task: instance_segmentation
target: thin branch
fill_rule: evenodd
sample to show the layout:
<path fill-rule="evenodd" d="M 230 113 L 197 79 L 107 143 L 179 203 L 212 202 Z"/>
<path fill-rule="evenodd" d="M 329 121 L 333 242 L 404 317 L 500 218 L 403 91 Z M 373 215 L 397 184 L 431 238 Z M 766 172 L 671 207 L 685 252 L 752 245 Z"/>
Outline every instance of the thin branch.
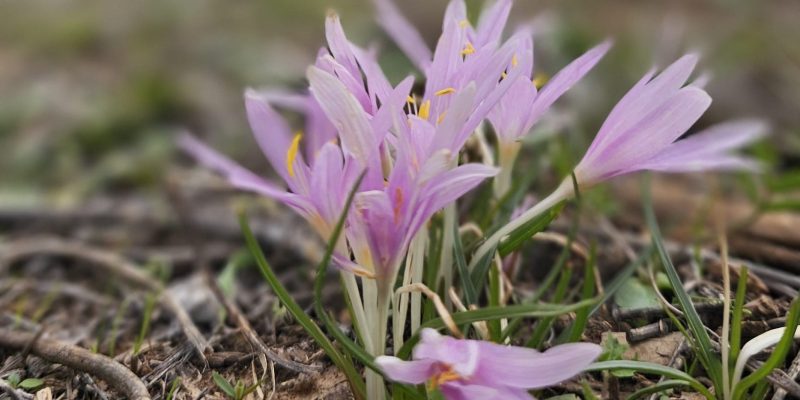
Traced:
<path fill-rule="evenodd" d="M 127 398 L 133 400 L 149 400 L 151 397 L 144 383 L 131 371 L 124 366 L 103 355 L 92 352 L 86 349 L 54 340 L 42 339 L 37 339 L 35 333 L 31 333 L 0 329 L 0 346 L 18 350 L 23 350 L 29 347 L 32 354 L 51 362 L 60 364 L 98 377 L 122 393 Z"/>

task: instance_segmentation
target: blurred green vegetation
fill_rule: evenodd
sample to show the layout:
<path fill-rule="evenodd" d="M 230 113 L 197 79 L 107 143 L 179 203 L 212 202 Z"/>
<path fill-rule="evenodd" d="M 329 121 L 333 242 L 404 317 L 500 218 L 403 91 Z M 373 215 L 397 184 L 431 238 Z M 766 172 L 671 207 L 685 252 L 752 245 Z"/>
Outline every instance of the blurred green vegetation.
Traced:
<path fill-rule="evenodd" d="M 245 86 L 303 87 L 302 72 L 324 42 L 324 16 L 329 8 L 340 12 L 349 38 L 361 45 L 376 43 L 383 47 L 382 64 L 395 82 L 411 71 L 411 66 L 375 25 L 369 0 L 304 1 L 278 0 L 227 2 L 178 0 L 131 2 L 86 1 L 80 2 L 8 0 L 0 3 L 0 145 L 6 150 L 0 161 L 0 204 L 20 204 L 53 200 L 75 203 L 88 196 L 158 188 L 177 157 L 172 142 L 175 132 L 188 128 L 258 170 L 267 171 L 266 164 L 252 145 L 240 97 Z M 770 120 L 774 134 L 753 153 L 785 173 L 769 178 L 785 185 L 800 174 L 800 40 L 800 3 L 792 0 L 680 1 L 516 1 L 512 24 L 535 20 L 540 29 L 536 41 L 536 66 L 549 75 L 592 45 L 610 36 L 617 42 L 611 54 L 559 105 L 578 121 L 567 128 L 569 138 L 551 146 L 563 154 L 554 160 L 560 170 L 579 155 L 607 112 L 630 85 L 653 64 L 664 65 L 686 51 L 702 51 L 702 68 L 714 75 L 708 89 L 716 101 L 701 125 L 748 115 Z M 435 41 L 446 1 L 397 1 L 432 45 Z M 469 0 L 470 11 L 474 15 L 483 2 Z"/>

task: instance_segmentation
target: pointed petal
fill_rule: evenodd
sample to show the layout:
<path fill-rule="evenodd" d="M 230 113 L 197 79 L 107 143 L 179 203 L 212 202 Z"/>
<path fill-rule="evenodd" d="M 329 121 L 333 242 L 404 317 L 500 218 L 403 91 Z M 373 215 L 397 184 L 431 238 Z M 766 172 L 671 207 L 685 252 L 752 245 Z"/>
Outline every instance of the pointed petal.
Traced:
<path fill-rule="evenodd" d="M 496 0 L 492 5 L 482 12 L 478 22 L 475 46 L 481 47 L 486 44 L 499 43 L 512 6 L 512 0 Z"/>
<path fill-rule="evenodd" d="M 360 71 L 356 62 L 355 56 L 351 48 L 351 43 L 347 40 L 338 15 L 334 12 L 329 12 L 326 19 L 325 27 L 327 43 L 331 53 L 338 63 L 342 65 L 353 77 L 360 76 Z"/>
<path fill-rule="evenodd" d="M 514 388 L 527 389 L 541 388 L 554 385 L 571 378 L 580 373 L 598 357 L 603 350 L 600 346 L 590 343 L 575 343 L 560 345 L 541 353 L 535 350 L 521 347 L 505 346 L 489 342 L 482 342 L 480 344 L 480 366 L 473 378 L 476 382 Z"/>
<path fill-rule="evenodd" d="M 478 185 L 485 179 L 496 175 L 498 171 L 496 168 L 487 166 L 482 164 L 471 163 L 460 166 L 441 174 L 436 178 L 430 180 L 430 185 L 426 192 L 434 199 L 432 207 L 436 211 L 451 203 Z"/>
<path fill-rule="evenodd" d="M 610 48 L 612 44 L 610 41 L 606 41 L 591 49 L 576 59 L 555 75 L 541 90 L 535 101 L 529 117 L 529 124 L 531 125 L 560 97 L 581 79 L 600 61 Z"/>
<path fill-rule="evenodd" d="M 337 129 L 344 149 L 347 153 L 351 154 L 365 166 L 369 164 L 370 159 L 377 147 L 366 112 L 355 98 L 336 77 L 318 68 L 312 66 L 307 69 L 307 76 L 311 86 L 311 91 L 330 120 Z"/>
<path fill-rule="evenodd" d="M 420 384 L 425 382 L 435 374 L 436 361 L 431 360 L 404 361 L 396 357 L 386 356 L 380 356 L 375 359 L 376 364 L 381 368 L 388 378 L 394 381 L 412 384 Z"/>
<path fill-rule="evenodd" d="M 431 51 L 420 34 L 402 14 L 392 0 L 374 0 L 377 9 L 378 17 L 378 22 L 397 45 L 420 71 L 426 71 L 431 62 L 432 56 Z"/>
<path fill-rule="evenodd" d="M 309 211 L 313 209 L 312 205 L 299 196 L 287 192 L 273 183 L 261 178 L 250 171 L 209 147 L 190 134 L 186 133 L 177 138 L 179 147 L 205 166 L 221 174 L 233 185 L 238 188 L 254 192 L 283 202 L 305 216 L 309 216 Z"/>
<path fill-rule="evenodd" d="M 711 103 L 711 98 L 703 90 L 692 87 L 685 87 L 660 105 L 638 120 L 633 126 L 613 140 L 604 151 L 596 153 L 590 158 L 585 157 L 577 167 L 576 172 L 582 179 L 593 183 L 623 173 L 632 172 L 639 169 L 644 163 L 662 151 L 690 128 L 705 111 Z"/>
<path fill-rule="evenodd" d="M 286 182 L 292 181 L 287 168 L 287 151 L 290 146 L 292 138 L 290 129 L 286 121 L 261 98 L 256 91 L 249 89 L 245 91 L 245 103 L 248 120 L 255 137 L 256 141 L 272 167 Z M 302 160 L 299 154 L 298 159 Z"/>

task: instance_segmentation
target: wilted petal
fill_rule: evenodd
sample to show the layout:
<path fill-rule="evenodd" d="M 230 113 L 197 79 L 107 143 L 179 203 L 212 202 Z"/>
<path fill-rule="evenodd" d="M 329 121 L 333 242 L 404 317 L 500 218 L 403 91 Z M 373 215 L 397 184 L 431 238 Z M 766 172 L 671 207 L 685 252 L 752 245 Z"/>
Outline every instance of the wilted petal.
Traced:
<path fill-rule="evenodd" d="M 485 384 L 492 383 L 499 386 L 526 389 L 541 388 L 557 384 L 573 377 L 581 372 L 599 356 L 602 351 L 600 346 L 590 343 L 575 343 L 560 345 L 541 353 L 535 350 L 519 347 L 505 346 L 489 342 L 480 342 L 480 366 L 473 378 L 476 382 Z"/>
<path fill-rule="evenodd" d="M 381 368 L 388 378 L 394 381 L 412 384 L 420 384 L 425 382 L 435 374 L 436 370 L 436 360 L 426 360 L 404 361 L 396 357 L 386 356 L 380 356 L 375 359 L 376 364 Z"/>
<path fill-rule="evenodd" d="M 432 53 L 420 34 L 400 12 L 392 0 L 374 0 L 378 14 L 378 22 L 397 45 L 421 71 L 426 71 L 431 63 Z"/>

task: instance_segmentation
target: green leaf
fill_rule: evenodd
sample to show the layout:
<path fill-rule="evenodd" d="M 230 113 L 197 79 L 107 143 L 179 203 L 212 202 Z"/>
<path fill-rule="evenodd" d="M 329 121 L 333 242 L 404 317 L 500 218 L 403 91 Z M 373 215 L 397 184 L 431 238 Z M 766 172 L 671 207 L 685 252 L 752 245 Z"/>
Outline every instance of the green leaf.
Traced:
<path fill-rule="evenodd" d="M 224 377 L 215 371 L 212 371 L 212 378 L 216 385 L 227 395 L 232 398 L 235 398 L 236 394 L 236 390 Z"/>
<path fill-rule="evenodd" d="M 520 248 L 524 243 L 536 234 L 546 229 L 549 225 L 560 213 L 564 207 L 565 202 L 562 202 L 528 222 L 509 234 L 507 238 L 499 244 L 498 251 L 502 258 Z"/>
<path fill-rule="evenodd" d="M 783 362 L 793 344 L 796 328 L 800 322 L 800 300 L 795 299 L 792 304 L 786 319 L 786 327 L 780 340 L 771 353 L 770 357 L 755 371 L 740 381 L 734 389 L 733 396 L 734 399 L 742 398 L 748 389 L 767 377 L 779 364 Z"/>
<path fill-rule="evenodd" d="M 585 372 L 606 371 L 611 371 L 623 369 L 628 370 L 634 370 L 640 373 L 651 374 L 684 381 L 701 394 L 710 399 L 714 398 L 710 391 L 701 383 L 688 374 L 677 369 L 653 363 L 638 361 L 619 360 L 617 361 L 606 361 L 593 363 L 584 370 Z"/>
<path fill-rule="evenodd" d="M 638 278 L 632 277 L 624 281 L 614 297 L 615 304 L 621 309 L 632 309 L 660 307 L 661 304 L 651 285 L 643 284 Z"/>
<path fill-rule="evenodd" d="M 460 312 L 452 314 L 453 319 L 456 325 L 468 324 L 473 322 L 494 320 L 507 318 L 526 317 L 553 317 L 579 310 L 583 308 L 590 307 L 597 303 L 597 299 L 592 299 L 566 305 L 542 303 L 530 304 L 519 304 L 507 306 L 491 307 L 485 307 L 480 309 Z M 404 359 L 408 359 L 412 349 L 419 339 L 418 331 L 405 343 L 398 353 L 398 357 Z M 436 318 L 422 324 L 421 328 L 426 327 L 436 329 L 444 329 L 445 325 L 441 318 Z"/>
<path fill-rule="evenodd" d="M 643 195 L 645 214 L 648 227 L 652 236 L 652 241 L 671 284 L 676 297 L 680 304 L 697 347 L 696 353 L 714 383 L 715 387 L 722 388 L 722 373 L 720 361 L 713 350 L 710 338 L 703 323 L 682 283 L 665 247 L 652 205 L 649 181 L 643 187 Z"/>
<path fill-rule="evenodd" d="M 670 390 L 677 387 L 686 386 L 690 386 L 690 383 L 686 381 L 677 379 L 673 379 L 669 380 L 665 380 L 645 387 L 631 394 L 626 400 L 633 400 L 644 397 L 648 395 L 654 394 Z"/>
<path fill-rule="evenodd" d="M 28 378 L 19 383 L 19 387 L 28 390 L 32 390 L 37 388 L 43 385 L 44 383 L 45 382 L 41 379 L 35 378 Z"/>
<path fill-rule="evenodd" d="M 361 376 L 352 364 L 344 358 L 318 326 L 293 299 L 289 293 L 281 283 L 268 262 L 261 248 L 248 225 L 246 216 L 242 212 L 239 217 L 240 225 L 248 247 L 267 282 L 292 316 L 321 347 L 335 365 L 341 369 L 347 378 L 356 397 L 364 399 L 365 385 Z"/>
<path fill-rule="evenodd" d="M 18 373 L 14 372 L 9 375 L 6 379 L 9 385 L 13 387 L 14 388 L 18 387 L 21 378 L 20 377 Z"/>
<path fill-rule="evenodd" d="M 590 299 L 594 295 L 596 280 L 595 281 L 596 261 L 596 247 L 594 242 L 591 247 L 588 261 L 584 269 L 584 281 L 582 290 L 581 299 Z M 586 308 L 578 311 L 569 333 L 568 342 L 574 342 L 579 341 L 588 322 L 590 315 L 590 309 Z"/>
<path fill-rule="evenodd" d="M 748 277 L 748 269 L 744 266 L 740 267 L 739 279 L 735 296 L 731 326 L 731 336 L 729 341 L 730 345 L 730 359 L 731 363 L 735 363 L 741 349 L 741 329 Z"/>
<path fill-rule="evenodd" d="M 470 277 L 465 256 L 465 253 L 458 228 L 458 224 L 454 224 L 453 228 L 454 230 L 454 245 L 453 247 L 456 264 L 462 287 L 461 288 L 464 294 L 467 305 L 478 305 L 478 297 L 477 292 Z"/>

